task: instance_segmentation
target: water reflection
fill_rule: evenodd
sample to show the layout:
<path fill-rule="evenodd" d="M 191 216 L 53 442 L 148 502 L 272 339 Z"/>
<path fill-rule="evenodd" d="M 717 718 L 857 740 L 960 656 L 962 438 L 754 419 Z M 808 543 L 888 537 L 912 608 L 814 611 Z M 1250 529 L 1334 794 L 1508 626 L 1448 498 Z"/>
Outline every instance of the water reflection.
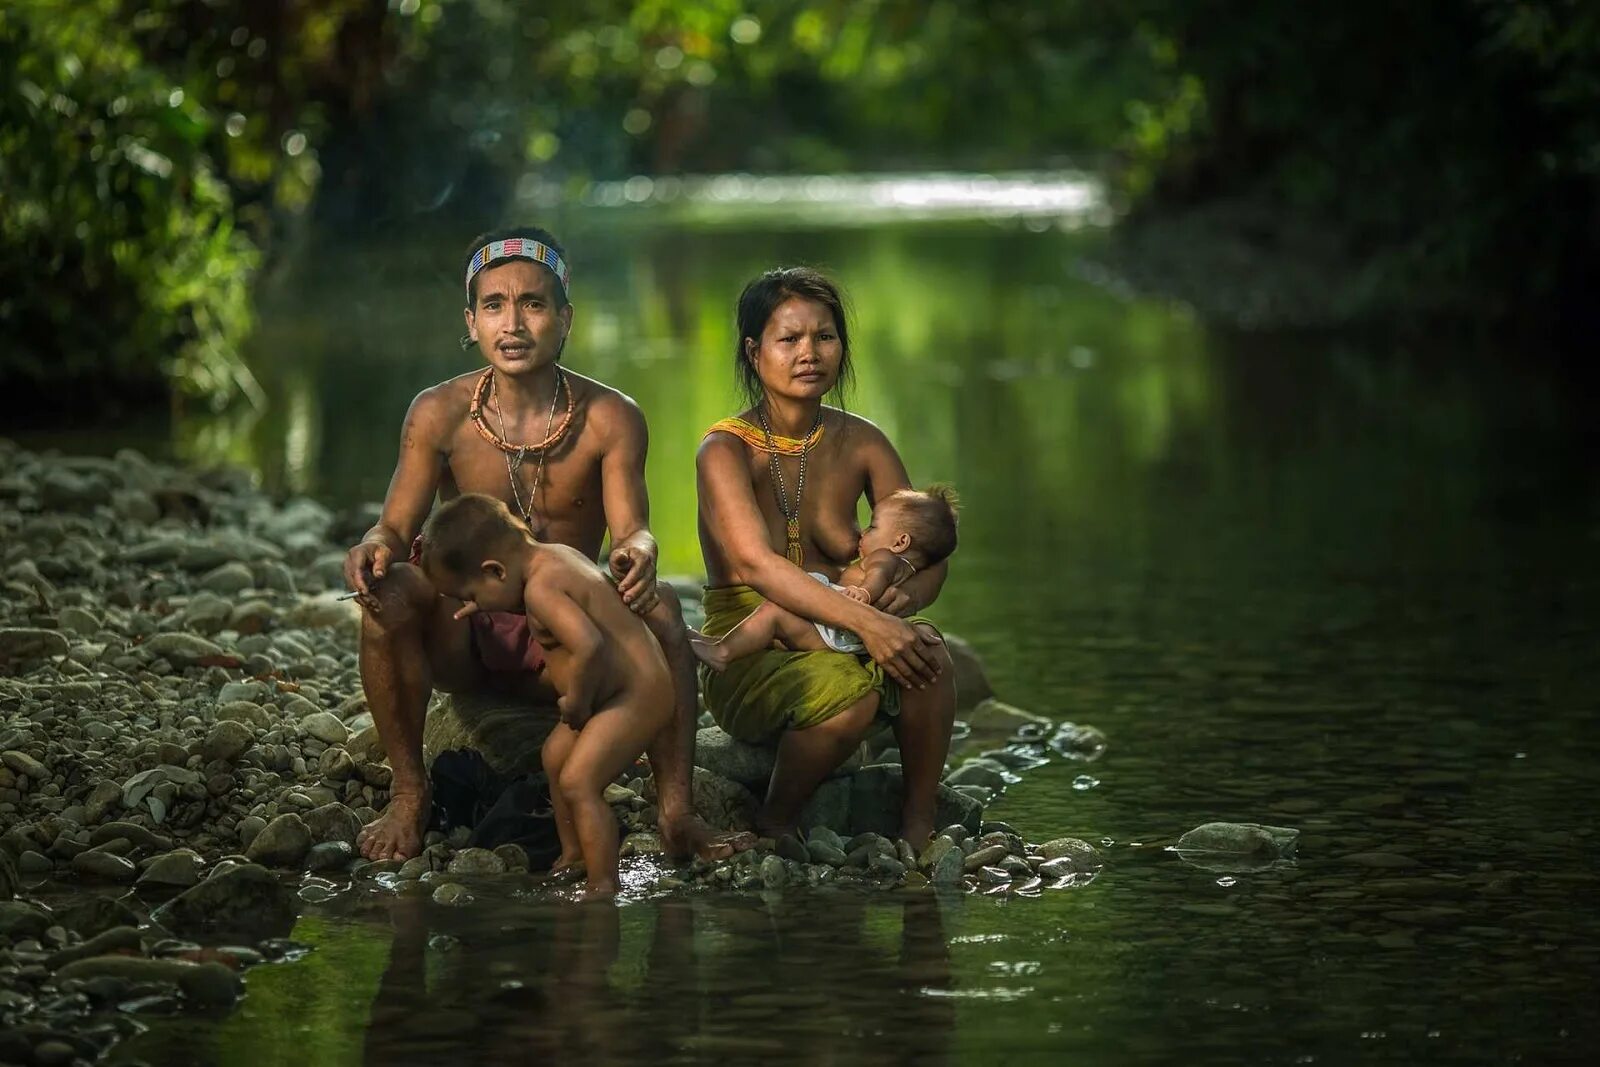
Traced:
<path fill-rule="evenodd" d="M 531 1059 L 606 1063 L 758 1056 L 776 1062 L 943 1063 L 949 1053 L 955 1017 L 949 955 L 939 897 L 929 894 L 889 901 L 837 893 L 826 897 L 742 897 L 713 904 L 704 897 L 666 900 L 650 906 L 574 905 L 509 907 L 489 916 L 481 911 L 439 908 L 420 897 L 401 898 L 389 908 L 394 931 L 365 1032 L 361 1061 L 375 1066 L 417 1060 L 523 1063 Z"/>

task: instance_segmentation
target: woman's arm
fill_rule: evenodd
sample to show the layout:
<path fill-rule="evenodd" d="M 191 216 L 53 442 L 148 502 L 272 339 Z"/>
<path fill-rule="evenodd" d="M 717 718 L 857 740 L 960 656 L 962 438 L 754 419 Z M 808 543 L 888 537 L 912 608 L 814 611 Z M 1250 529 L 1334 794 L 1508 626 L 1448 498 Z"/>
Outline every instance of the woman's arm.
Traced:
<path fill-rule="evenodd" d="M 709 435 L 697 454 L 697 486 L 702 519 L 715 538 L 734 580 L 747 585 L 775 604 L 810 620 L 857 632 L 870 654 L 901 685 L 916 686 L 935 680 L 939 665 L 924 649 L 926 643 L 918 632 L 902 621 L 833 591 L 812 579 L 770 546 L 768 527 L 755 500 L 741 441 L 721 433 Z"/>

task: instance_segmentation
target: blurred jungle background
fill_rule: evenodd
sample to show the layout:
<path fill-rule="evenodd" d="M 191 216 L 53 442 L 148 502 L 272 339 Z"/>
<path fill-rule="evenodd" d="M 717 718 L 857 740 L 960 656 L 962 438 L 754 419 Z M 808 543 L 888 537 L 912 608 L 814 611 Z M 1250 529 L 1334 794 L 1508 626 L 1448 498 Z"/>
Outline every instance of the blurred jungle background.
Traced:
<path fill-rule="evenodd" d="M 592 183 L 644 175 L 1080 170 L 1094 176 L 1120 226 L 1097 258 L 1115 280 L 1186 302 L 1205 317 L 1249 329 L 1465 324 L 1469 330 L 1534 328 L 1538 339 L 1515 357 L 1554 360 L 1593 323 L 1591 290 L 1600 232 L 1600 10 L 1577 0 L 1362 0 L 1310 10 L 1269 0 L 1067 0 L 1039 5 L 930 0 L 664 0 L 513 3 L 508 0 L 19 0 L 0 9 L 0 370 L 8 412 L 138 410 L 174 394 L 216 409 L 263 401 L 259 370 L 246 357 L 263 277 L 325 261 L 324 250 L 440 239 L 452 251 L 484 224 L 522 216 L 512 198 L 537 186 L 548 204 L 580 200 Z"/>

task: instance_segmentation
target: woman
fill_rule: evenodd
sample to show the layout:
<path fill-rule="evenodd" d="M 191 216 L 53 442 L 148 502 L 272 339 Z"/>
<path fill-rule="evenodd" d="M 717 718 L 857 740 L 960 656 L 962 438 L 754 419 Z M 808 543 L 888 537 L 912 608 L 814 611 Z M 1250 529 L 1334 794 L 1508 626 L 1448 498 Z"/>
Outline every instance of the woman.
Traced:
<path fill-rule="evenodd" d="M 834 580 L 855 555 L 860 534 L 856 518 L 860 497 L 871 503 L 910 484 L 904 464 L 888 439 L 870 422 L 823 403 L 824 396 L 850 379 L 848 326 L 841 296 L 829 279 L 808 268 L 769 271 L 748 285 L 739 299 L 736 374 L 751 404 L 741 415 L 712 426 L 698 452 L 699 532 L 709 583 L 705 600 L 707 637 L 722 636 L 767 598 L 807 619 L 856 632 L 865 643 L 867 659 L 839 652 L 765 652 L 733 662 L 721 673 L 703 672 L 707 706 L 724 730 L 741 740 L 760 741 L 780 733 L 777 760 L 757 827 L 769 836 L 792 830 L 813 790 L 853 751 L 876 717 L 889 717 L 900 744 L 905 786 L 900 835 L 918 848 L 932 835 L 939 776 L 947 755 L 955 709 L 954 676 L 939 632 L 923 620 L 898 618 L 934 600 L 946 574 L 942 564 L 912 576 L 871 606 L 855 601 L 806 575 L 819 570 Z"/>

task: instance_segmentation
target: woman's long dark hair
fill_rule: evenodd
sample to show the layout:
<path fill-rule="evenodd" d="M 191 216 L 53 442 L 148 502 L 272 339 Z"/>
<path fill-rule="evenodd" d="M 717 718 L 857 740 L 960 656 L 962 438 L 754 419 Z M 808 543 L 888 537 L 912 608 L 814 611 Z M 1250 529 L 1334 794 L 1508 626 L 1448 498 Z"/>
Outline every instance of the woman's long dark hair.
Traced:
<path fill-rule="evenodd" d="M 738 300 L 735 363 L 736 379 L 743 395 L 752 407 L 759 405 L 764 396 L 764 390 L 755 366 L 744 350 L 746 338 L 758 343 L 768 321 L 778 306 L 788 299 L 796 297 L 817 302 L 828 308 L 833 317 L 842 349 L 842 356 L 835 385 L 828 395 L 841 405 L 854 380 L 849 339 L 848 313 L 843 295 L 833 281 L 817 270 L 807 267 L 791 267 L 767 271 L 746 285 Z"/>

